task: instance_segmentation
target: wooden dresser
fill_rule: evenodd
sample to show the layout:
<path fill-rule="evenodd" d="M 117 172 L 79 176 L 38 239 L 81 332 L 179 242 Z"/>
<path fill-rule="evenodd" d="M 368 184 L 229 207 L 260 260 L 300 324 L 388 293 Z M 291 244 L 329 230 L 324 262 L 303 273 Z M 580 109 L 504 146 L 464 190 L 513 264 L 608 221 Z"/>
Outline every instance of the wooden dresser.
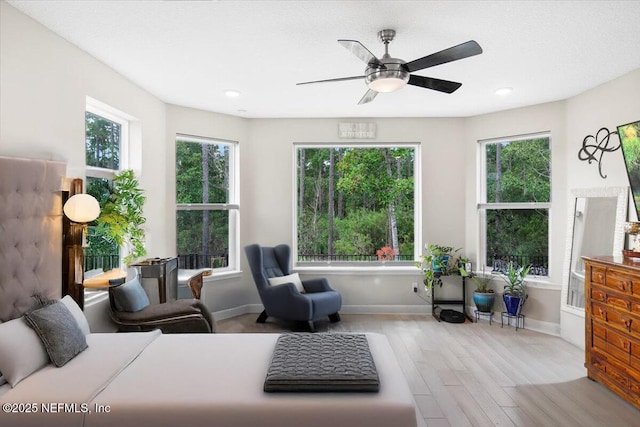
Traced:
<path fill-rule="evenodd" d="M 588 371 L 588 377 L 604 385 L 633 405 L 640 409 L 640 262 L 610 256 L 608 257 L 584 257 L 586 267 L 585 288 L 586 302 L 585 306 L 586 316 L 586 367 Z"/>

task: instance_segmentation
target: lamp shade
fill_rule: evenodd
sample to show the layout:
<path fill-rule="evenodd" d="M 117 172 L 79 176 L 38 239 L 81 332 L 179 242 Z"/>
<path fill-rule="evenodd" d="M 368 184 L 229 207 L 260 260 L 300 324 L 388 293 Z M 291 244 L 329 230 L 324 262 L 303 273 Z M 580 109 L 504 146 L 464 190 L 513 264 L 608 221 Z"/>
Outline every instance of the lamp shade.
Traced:
<path fill-rule="evenodd" d="M 88 194 L 76 194 L 68 199 L 63 208 L 65 215 L 72 221 L 78 223 L 87 223 L 96 219 L 100 213 L 100 207 L 98 201 L 92 196 Z"/>

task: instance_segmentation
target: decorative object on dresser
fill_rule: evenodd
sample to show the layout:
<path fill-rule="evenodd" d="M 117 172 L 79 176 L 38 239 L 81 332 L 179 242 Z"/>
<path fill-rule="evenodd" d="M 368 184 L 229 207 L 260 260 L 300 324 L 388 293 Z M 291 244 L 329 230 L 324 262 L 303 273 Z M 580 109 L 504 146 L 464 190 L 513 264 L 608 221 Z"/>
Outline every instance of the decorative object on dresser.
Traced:
<path fill-rule="evenodd" d="M 629 244 L 630 250 L 622 250 L 623 256 L 627 258 L 640 258 L 640 238 L 637 237 L 640 233 L 640 222 L 625 222 L 624 229 L 625 233 L 629 235 L 630 240 Z"/>
<path fill-rule="evenodd" d="M 636 407 L 640 409 L 640 261 L 609 256 L 584 257 L 586 269 L 585 291 L 586 295 L 586 314 L 585 319 L 586 347 L 585 364 L 589 378 L 602 384 Z"/>

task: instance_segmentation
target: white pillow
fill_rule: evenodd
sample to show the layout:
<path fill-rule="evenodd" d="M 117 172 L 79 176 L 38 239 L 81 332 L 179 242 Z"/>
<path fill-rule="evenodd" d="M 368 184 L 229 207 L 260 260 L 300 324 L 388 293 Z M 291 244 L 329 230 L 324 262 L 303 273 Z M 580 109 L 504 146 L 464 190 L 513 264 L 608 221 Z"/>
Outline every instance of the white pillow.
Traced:
<path fill-rule="evenodd" d="M 90 329 L 89 324 L 84 313 L 70 295 L 66 295 L 61 301 L 67 308 L 70 311 L 83 334 L 86 335 L 90 333 Z"/>
<path fill-rule="evenodd" d="M 49 357 L 42 342 L 34 330 L 30 328 L 22 317 L 0 324 L 0 371 L 7 381 L 14 387 L 23 379 L 27 377 L 34 372 L 49 364 Z"/>
<path fill-rule="evenodd" d="M 294 273 L 286 276 L 282 276 L 278 277 L 270 278 L 268 280 L 271 286 L 275 286 L 284 284 L 289 283 L 293 283 L 298 291 L 301 293 L 306 293 L 298 273 Z"/>

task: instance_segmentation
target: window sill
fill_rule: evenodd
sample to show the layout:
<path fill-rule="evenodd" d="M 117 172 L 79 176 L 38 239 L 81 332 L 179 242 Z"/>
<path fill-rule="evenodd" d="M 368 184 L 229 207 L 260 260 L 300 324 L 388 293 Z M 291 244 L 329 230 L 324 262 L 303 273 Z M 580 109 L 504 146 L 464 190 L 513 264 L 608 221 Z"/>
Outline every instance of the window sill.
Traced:
<path fill-rule="evenodd" d="M 86 308 L 95 305 L 99 304 L 103 301 L 107 300 L 109 295 L 108 296 L 108 291 L 104 290 L 93 290 L 90 292 L 86 292 L 84 297 L 85 299 L 84 307 Z"/>
<path fill-rule="evenodd" d="M 409 266 L 399 266 L 395 267 L 391 266 L 370 266 L 366 267 L 346 266 L 308 266 L 302 267 L 298 266 L 293 268 L 293 272 L 313 274 L 340 275 L 360 275 L 364 274 L 371 275 L 396 275 L 417 276 L 421 276 L 422 274 L 418 268 Z"/>
<path fill-rule="evenodd" d="M 204 283 L 214 282 L 222 280 L 234 278 L 238 278 L 242 277 L 242 270 L 232 270 L 228 271 L 216 273 L 212 273 L 211 275 L 202 277 Z"/>

